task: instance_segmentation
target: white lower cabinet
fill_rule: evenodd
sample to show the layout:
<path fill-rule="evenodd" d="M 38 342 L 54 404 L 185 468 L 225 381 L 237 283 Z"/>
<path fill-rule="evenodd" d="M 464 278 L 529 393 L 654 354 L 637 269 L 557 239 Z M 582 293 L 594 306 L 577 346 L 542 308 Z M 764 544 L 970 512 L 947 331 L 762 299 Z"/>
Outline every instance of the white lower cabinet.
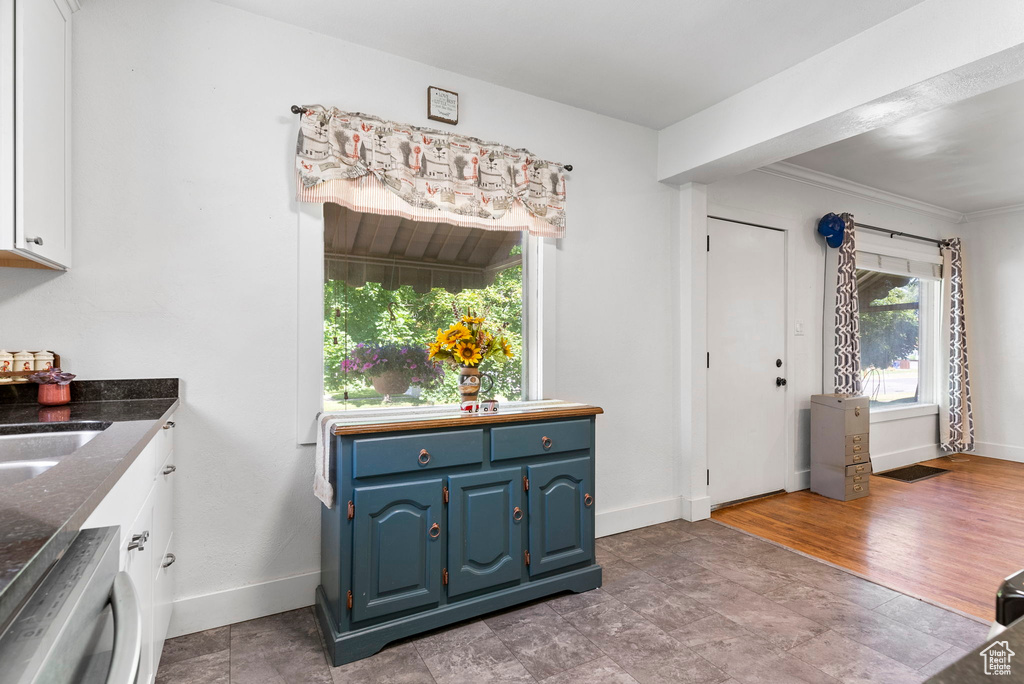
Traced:
<path fill-rule="evenodd" d="M 86 521 L 83 528 L 119 525 L 121 529 L 120 568 L 131 575 L 142 609 L 143 626 L 142 653 L 137 684 L 150 684 L 154 682 L 172 611 L 174 576 L 172 545 L 173 483 L 176 478 L 173 449 L 173 419 L 154 437 Z"/>

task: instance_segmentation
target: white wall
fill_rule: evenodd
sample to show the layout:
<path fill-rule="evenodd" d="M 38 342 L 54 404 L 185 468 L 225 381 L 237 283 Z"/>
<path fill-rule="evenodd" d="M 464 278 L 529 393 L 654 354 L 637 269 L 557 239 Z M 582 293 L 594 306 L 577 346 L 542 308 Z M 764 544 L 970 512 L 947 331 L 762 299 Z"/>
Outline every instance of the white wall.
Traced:
<path fill-rule="evenodd" d="M 1021 341 L 1024 336 L 1024 304 L 1020 301 L 1024 288 L 1024 211 L 970 221 L 963 232 L 963 243 L 972 394 L 976 429 L 977 454 L 1024 462 L 1024 393 L 1020 392 L 1019 381 L 1024 375 L 1024 356 Z"/>
<path fill-rule="evenodd" d="M 828 212 L 852 212 L 858 222 L 934 237 L 958 235 L 959 227 L 955 223 L 883 202 L 759 171 L 754 171 L 707 186 L 709 214 L 787 230 L 788 290 L 788 363 L 787 370 L 791 439 L 792 474 L 789 490 L 809 487 L 809 396 L 822 392 L 822 312 L 824 243 L 816 233 L 817 221 Z M 872 424 L 871 451 L 877 471 L 936 457 L 939 453 L 936 415 Z M 797 324 L 802 324 L 803 335 L 796 334 Z"/>
<path fill-rule="evenodd" d="M 36 270 L 0 269 L 0 329 L 7 348 L 52 348 L 61 352 L 66 369 L 85 379 L 171 376 L 183 379 L 183 407 L 177 419 L 178 494 L 175 527 L 179 602 L 173 634 L 312 603 L 319 565 L 319 504 L 312 496 L 312 448 L 295 445 L 296 209 L 291 168 L 297 125 L 290 104 L 323 103 L 425 126 L 424 89 L 433 84 L 461 93 L 460 132 L 529 148 L 539 155 L 576 166 L 568 185 L 568 235 L 557 248 L 556 397 L 601 405 L 607 412 L 598 418 L 598 534 L 679 517 L 674 341 L 675 300 L 671 284 L 670 220 L 675 192 L 655 181 L 656 132 L 419 64 L 201 0 L 158 2 L 90 0 L 74 18 L 74 271 L 61 275 Z M 235 589 L 282 578 L 297 578 L 246 592 Z"/>

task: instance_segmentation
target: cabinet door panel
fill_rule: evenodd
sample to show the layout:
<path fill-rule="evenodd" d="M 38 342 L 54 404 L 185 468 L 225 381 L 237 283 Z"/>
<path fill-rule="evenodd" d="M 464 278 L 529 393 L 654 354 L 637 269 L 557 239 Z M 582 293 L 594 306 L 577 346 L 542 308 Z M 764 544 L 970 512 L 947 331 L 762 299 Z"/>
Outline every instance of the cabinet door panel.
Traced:
<path fill-rule="evenodd" d="M 592 489 L 589 458 L 580 458 L 528 467 L 529 488 L 529 541 L 531 558 L 530 575 L 536 575 L 592 559 L 593 510 L 585 505 L 584 498 Z"/>
<path fill-rule="evenodd" d="M 514 521 L 513 511 L 522 507 L 522 470 L 516 467 L 485 472 L 449 477 L 449 496 L 448 564 L 449 576 L 448 595 L 454 596 L 517 580 L 521 577 L 522 529 L 525 520 Z"/>
<path fill-rule="evenodd" d="M 440 599 L 442 524 L 442 479 L 420 481 L 354 489 L 353 499 L 355 507 L 353 551 L 353 620 L 358 621 L 437 603 Z M 438 524 L 435 537 L 430 536 L 433 524 Z"/>

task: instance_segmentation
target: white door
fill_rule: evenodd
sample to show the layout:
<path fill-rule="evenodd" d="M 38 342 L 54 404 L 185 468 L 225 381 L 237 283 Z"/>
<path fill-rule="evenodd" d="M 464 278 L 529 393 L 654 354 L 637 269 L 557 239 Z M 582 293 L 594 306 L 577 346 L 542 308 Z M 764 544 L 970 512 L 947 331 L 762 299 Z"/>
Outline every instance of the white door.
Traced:
<path fill-rule="evenodd" d="M 785 489 L 785 364 L 785 232 L 709 218 L 707 311 L 708 377 L 708 487 L 712 506 Z"/>

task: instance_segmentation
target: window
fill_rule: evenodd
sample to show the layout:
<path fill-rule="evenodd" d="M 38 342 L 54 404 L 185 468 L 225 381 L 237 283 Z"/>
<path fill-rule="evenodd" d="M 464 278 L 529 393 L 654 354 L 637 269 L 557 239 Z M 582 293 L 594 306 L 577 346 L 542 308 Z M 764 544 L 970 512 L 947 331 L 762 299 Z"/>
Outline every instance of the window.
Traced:
<path fill-rule="evenodd" d="M 455 372 L 426 360 L 426 349 L 440 328 L 445 329 L 468 310 L 486 318 L 511 343 L 513 358 L 505 363 L 487 359 L 480 370 L 493 378 L 493 388 L 480 396 L 506 401 L 527 399 L 527 339 L 524 313 L 531 304 L 530 288 L 523 286 L 531 239 L 526 233 L 478 230 L 441 223 L 413 222 L 403 218 L 360 213 L 328 203 L 324 207 L 325 262 L 323 299 L 324 409 L 330 411 L 366 408 L 402 407 L 458 403 Z"/>
<path fill-rule="evenodd" d="M 864 393 L 868 395 L 872 409 L 896 408 L 910 405 L 935 403 L 938 374 L 938 356 L 936 346 L 940 313 L 937 307 L 940 300 L 941 281 L 938 265 L 860 252 L 858 256 L 858 292 L 859 296 L 861 363 Z"/>

